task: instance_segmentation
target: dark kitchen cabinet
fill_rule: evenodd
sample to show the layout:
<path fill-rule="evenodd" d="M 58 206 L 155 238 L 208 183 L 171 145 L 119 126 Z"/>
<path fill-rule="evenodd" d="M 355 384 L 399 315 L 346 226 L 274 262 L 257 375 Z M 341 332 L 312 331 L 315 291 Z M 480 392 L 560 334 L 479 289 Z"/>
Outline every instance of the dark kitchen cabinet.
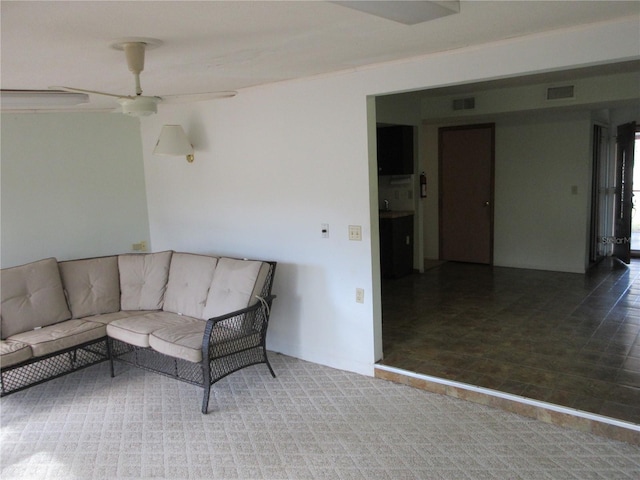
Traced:
<path fill-rule="evenodd" d="M 377 129 L 377 151 L 378 175 L 407 175 L 413 173 L 414 146 L 413 133 L 413 127 L 409 126 L 379 126 Z"/>
<path fill-rule="evenodd" d="M 383 277 L 392 278 L 397 278 L 412 273 L 413 269 L 413 215 L 396 216 L 392 215 L 388 217 L 381 216 L 380 221 L 380 239 L 381 273 Z"/>

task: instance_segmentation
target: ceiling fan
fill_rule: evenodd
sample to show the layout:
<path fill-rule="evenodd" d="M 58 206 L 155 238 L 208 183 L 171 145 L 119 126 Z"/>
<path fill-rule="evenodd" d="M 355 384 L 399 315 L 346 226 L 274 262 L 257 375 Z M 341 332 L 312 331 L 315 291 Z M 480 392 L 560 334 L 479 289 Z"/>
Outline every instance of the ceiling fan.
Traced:
<path fill-rule="evenodd" d="M 121 95 L 104 92 L 64 86 L 48 87 L 53 90 L 108 96 L 117 98 L 117 102 L 121 105 L 122 113 L 133 116 L 146 116 L 157 113 L 157 103 L 173 103 L 220 98 L 228 98 L 233 97 L 238 93 L 234 91 L 226 91 L 161 96 L 147 96 L 143 94 L 140 82 L 140 74 L 144 68 L 145 50 L 160 46 L 162 42 L 156 39 L 134 37 L 119 40 L 111 44 L 112 48 L 124 51 L 129 71 L 134 74 L 135 82 L 135 95 Z"/>

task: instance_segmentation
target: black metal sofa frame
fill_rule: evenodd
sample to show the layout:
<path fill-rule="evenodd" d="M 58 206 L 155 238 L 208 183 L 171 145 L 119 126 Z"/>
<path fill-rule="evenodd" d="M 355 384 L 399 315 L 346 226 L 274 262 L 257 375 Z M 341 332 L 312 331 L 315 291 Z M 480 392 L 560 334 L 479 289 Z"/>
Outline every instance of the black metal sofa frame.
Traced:
<path fill-rule="evenodd" d="M 106 361 L 109 357 L 108 353 L 107 336 L 44 356 L 32 358 L 26 361 L 2 368 L 0 372 L 0 397 L 2 397 L 91 366 Z"/>
<path fill-rule="evenodd" d="M 35 357 L 23 362 L 0 369 L 0 398 L 4 396 L 91 366 L 109 360 L 111 377 L 115 377 L 114 360 L 140 368 L 162 374 L 203 388 L 202 413 L 207 414 L 211 388 L 215 383 L 232 373 L 253 365 L 266 364 L 272 376 L 276 376 L 266 354 L 266 336 L 272 302 L 277 297 L 271 293 L 277 262 L 265 262 L 271 265 L 258 303 L 246 308 L 207 320 L 202 343 L 202 363 L 196 363 L 163 354 L 152 349 L 135 346 L 107 336 L 41 357 Z M 235 332 L 231 337 L 229 331 Z"/>

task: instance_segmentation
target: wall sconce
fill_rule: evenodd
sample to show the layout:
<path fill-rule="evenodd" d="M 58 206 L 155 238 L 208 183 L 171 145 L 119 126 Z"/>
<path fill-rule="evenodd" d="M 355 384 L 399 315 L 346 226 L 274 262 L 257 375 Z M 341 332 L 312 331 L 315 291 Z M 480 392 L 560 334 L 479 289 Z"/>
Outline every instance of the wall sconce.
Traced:
<path fill-rule="evenodd" d="M 153 153 L 157 155 L 174 156 L 186 156 L 187 162 L 191 163 L 194 161 L 193 148 L 183 129 L 180 125 L 164 125 L 161 130 L 161 132 L 155 147 Z"/>

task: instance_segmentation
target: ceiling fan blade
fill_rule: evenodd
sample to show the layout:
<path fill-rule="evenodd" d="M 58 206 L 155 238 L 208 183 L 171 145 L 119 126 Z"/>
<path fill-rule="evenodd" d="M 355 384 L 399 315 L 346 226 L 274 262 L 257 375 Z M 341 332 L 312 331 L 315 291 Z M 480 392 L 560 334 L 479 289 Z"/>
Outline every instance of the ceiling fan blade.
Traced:
<path fill-rule="evenodd" d="M 218 91 L 216 92 L 207 92 L 203 93 L 187 94 L 164 95 L 160 98 L 162 103 L 185 103 L 209 100 L 225 98 L 231 98 L 237 95 L 237 91 Z"/>
<path fill-rule="evenodd" d="M 120 95 L 109 93 L 98 91 L 83 89 L 73 87 L 59 86 L 52 86 L 48 88 L 51 90 L 59 90 L 71 92 L 77 92 L 81 93 L 94 94 L 119 98 L 127 98 L 131 99 L 135 98 L 134 96 Z"/>

